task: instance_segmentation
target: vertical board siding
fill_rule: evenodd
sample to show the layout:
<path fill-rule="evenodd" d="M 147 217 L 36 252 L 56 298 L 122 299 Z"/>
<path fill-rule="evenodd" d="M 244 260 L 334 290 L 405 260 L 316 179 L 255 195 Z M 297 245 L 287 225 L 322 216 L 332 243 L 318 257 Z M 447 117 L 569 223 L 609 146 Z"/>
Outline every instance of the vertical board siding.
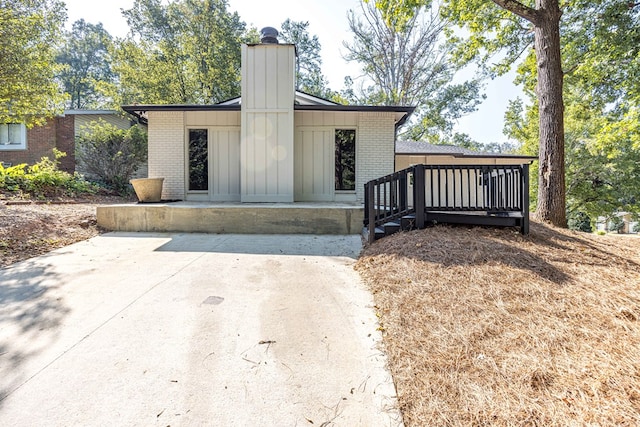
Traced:
<path fill-rule="evenodd" d="M 293 123 L 295 48 L 291 45 L 244 45 L 242 49 L 243 72 L 242 76 L 241 131 L 241 200 L 248 202 L 292 202 L 294 198 L 294 132 Z"/>
<path fill-rule="evenodd" d="M 214 128 L 210 130 L 211 139 L 210 142 L 209 157 L 211 184 L 210 182 L 211 194 L 211 200 L 216 201 L 240 201 L 240 129 L 216 129 Z"/>
<path fill-rule="evenodd" d="M 325 128 L 305 129 L 298 128 L 296 132 L 295 147 L 296 158 L 295 167 L 295 201 L 332 201 L 334 196 L 333 183 L 334 166 L 333 161 L 333 128 L 329 129 Z"/>

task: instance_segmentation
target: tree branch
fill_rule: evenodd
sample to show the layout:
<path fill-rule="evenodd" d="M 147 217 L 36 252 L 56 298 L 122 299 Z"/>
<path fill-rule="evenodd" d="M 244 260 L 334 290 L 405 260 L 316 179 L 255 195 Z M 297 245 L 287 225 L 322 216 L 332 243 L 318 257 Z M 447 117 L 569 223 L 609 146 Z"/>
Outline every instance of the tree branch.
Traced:
<path fill-rule="evenodd" d="M 529 7 L 515 0 L 491 0 L 496 4 L 502 8 L 511 12 L 529 21 L 535 25 L 537 25 L 539 20 L 539 12 L 535 9 Z"/>

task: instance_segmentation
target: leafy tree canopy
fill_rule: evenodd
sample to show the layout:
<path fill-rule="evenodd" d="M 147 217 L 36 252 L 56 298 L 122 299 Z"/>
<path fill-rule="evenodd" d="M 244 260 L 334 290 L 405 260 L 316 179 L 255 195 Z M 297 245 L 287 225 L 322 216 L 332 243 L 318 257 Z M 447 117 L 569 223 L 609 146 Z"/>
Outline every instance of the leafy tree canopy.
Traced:
<path fill-rule="evenodd" d="M 328 83 L 321 70 L 322 63 L 321 54 L 321 45 L 316 34 L 311 36 L 308 31 L 309 21 L 293 21 L 288 19 L 281 24 L 281 30 L 279 34 L 279 42 L 292 44 L 296 45 L 297 55 L 297 68 L 296 72 L 297 88 L 302 91 L 312 95 L 327 98 L 331 98 L 334 94 L 328 87 Z"/>
<path fill-rule="evenodd" d="M 114 89 L 116 101 L 123 103 L 215 103 L 238 95 L 240 91 L 240 46 L 242 42 L 255 41 L 256 31 L 248 31 L 237 13 L 229 13 L 227 0 L 175 0 L 167 3 L 160 0 L 136 0 L 132 8 L 123 12 L 131 30 L 129 37 L 118 42 L 113 54 L 113 68 L 119 77 L 119 87 Z"/>
<path fill-rule="evenodd" d="M 61 37 L 61 33 L 66 17 L 65 4 L 58 0 L 0 0 L 0 123 L 15 122 L 24 122 L 28 125 L 43 123 L 46 118 L 61 110 L 63 97 L 54 78 L 60 67 L 54 61 L 56 48 Z"/>
<path fill-rule="evenodd" d="M 102 86 L 113 82 L 114 78 L 111 68 L 111 60 L 108 52 L 113 42 L 111 35 L 105 30 L 101 23 L 96 25 L 88 23 L 81 19 L 73 23 L 72 30 L 65 33 L 65 41 L 57 56 L 57 62 L 65 66 L 58 77 L 62 83 L 65 91 L 69 98 L 67 105 L 72 109 L 97 108 L 105 107 L 107 102 L 102 95 Z"/>

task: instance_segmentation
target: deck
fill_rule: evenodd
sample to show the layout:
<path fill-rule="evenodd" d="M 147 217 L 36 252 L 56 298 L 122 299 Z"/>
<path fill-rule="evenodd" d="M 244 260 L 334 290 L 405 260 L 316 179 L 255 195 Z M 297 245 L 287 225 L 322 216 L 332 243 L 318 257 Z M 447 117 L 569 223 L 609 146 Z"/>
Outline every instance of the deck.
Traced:
<path fill-rule="evenodd" d="M 140 203 L 99 206 L 97 210 L 97 222 L 99 226 L 112 231 L 161 232 L 187 232 L 231 234 L 361 234 L 364 212 L 362 204 L 334 203 L 230 203 L 186 202 L 181 201 L 162 203 Z"/>
<path fill-rule="evenodd" d="M 529 167 L 526 165 L 417 165 L 369 182 L 365 184 L 364 233 L 369 242 L 401 230 L 420 229 L 430 224 L 440 223 L 518 227 L 523 234 L 529 234 Z"/>

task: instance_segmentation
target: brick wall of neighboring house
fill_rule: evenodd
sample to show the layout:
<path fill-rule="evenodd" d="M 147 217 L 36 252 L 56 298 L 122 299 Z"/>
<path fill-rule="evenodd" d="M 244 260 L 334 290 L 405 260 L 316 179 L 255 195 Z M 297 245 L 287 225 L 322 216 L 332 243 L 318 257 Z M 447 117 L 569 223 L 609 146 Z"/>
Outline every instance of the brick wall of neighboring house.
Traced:
<path fill-rule="evenodd" d="M 66 156 L 59 159 L 60 163 L 59 168 L 72 174 L 75 170 L 75 137 L 74 122 L 75 118 L 72 114 L 67 116 L 55 118 L 56 126 L 56 148 L 66 154 Z"/>
<path fill-rule="evenodd" d="M 68 154 L 67 156 L 61 159 L 60 169 L 73 173 L 75 169 L 74 143 L 74 120 L 73 116 L 50 118 L 44 125 L 27 129 L 26 140 L 26 149 L 20 150 L 0 151 L 0 161 L 10 163 L 14 166 L 18 164 L 25 163 L 31 165 L 40 161 L 42 157 L 48 157 L 54 160 L 53 147 Z"/>
<path fill-rule="evenodd" d="M 370 180 L 378 178 L 394 172 L 395 137 L 393 113 L 361 112 L 359 116 L 356 146 L 356 189 L 357 201 L 364 202 L 364 184 Z"/>

